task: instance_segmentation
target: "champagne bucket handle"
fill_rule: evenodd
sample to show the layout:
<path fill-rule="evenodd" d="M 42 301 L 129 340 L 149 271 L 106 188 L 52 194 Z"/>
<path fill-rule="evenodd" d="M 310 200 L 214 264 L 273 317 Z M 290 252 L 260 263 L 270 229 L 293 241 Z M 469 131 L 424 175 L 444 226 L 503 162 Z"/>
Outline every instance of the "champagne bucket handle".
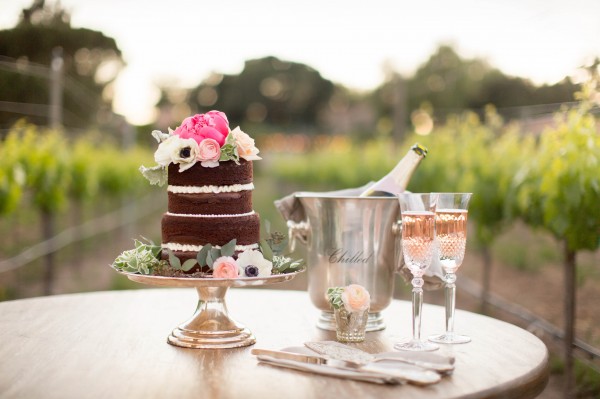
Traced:
<path fill-rule="evenodd" d="M 392 225 L 392 232 L 394 236 L 398 236 L 401 235 L 402 229 L 402 221 L 400 220 L 396 220 Z"/>
<path fill-rule="evenodd" d="M 396 239 L 396 255 L 397 261 L 396 272 L 401 273 L 404 266 L 404 258 L 402 252 L 401 240 L 402 228 L 402 220 L 400 219 L 392 223 L 392 234 Z"/>
<path fill-rule="evenodd" d="M 298 223 L 291 220 L 287 221 L 289 242 L 289 249 L 292 253 L 296 247 L 296 240 L 300 241 L 302 244 L 307 245 L 308 241 L 309 225 L 307 221 L 303 221 Z"/>

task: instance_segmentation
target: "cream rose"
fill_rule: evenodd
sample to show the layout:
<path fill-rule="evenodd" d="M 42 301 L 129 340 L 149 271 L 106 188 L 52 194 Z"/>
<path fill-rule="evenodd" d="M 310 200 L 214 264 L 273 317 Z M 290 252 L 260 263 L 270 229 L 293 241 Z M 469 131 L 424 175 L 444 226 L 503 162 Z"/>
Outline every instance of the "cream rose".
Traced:
<path fill-rule="evenodd" d="M 341 295 L 341 298 L 344 305 L 345 309 L 349 312 L 363 311 L 368 309 L 370 305 L 370 295 L 368 291 L 362 286 L 357 284 L 349 284 L 344 290 Z"/>
<path fill-rule="evenodd" d="M 244 132 L 238 127 L 231 131 L 236 144 L 239 156 L 244 159 L 248 161 L 258 160 L 263 159 L 258 156 L 259 150 L 256 148 L 254 139 Z"/>
<path fill-rule="evenodd" d="M 198 152 L 197 156 L 203 167 L 209 167 L 211 168 L 219 166 L 219 160 L 221 155 L 221 151 L 219 143 L 215 139 L 206 138 L 200 142 L 198 148 Z"/>
<path fill-rule="evenodd" d="M 197 162 L 198 145 L 194 139 L 182 139 L 176 135 L 172 135 L 160 143 L 154 155 L 155 162 L 160 165 L 165 167 L 172 163 L 180 165 L 179 172 L 185 171 L 193 166 Z"/>

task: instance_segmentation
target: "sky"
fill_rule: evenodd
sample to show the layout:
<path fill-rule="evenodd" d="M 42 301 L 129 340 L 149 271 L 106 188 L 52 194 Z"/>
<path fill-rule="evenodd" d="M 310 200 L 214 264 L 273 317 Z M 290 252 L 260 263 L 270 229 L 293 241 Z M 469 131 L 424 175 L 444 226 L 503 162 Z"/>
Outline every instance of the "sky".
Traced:
<path fill-rule="evenodd" d="M 63 7 L 70 11 L 72 25 L 102 31 L 105 35 L 115 38 L 127 65 L 116 80 L 114 109 L 135 124 L 149 123 L 153 117 L 153 107 L 158 99 L 158 84 L 168 83 L 183 87 L 194 87 L 213 72 L 231 74 L 240 73 L 246 60 L 272 55 L 284 60 L 304 63 L 318 70 L 325 78 L 357 90 L 373 89 L 384 81 L 386 70 L 392 69 L 409 77 L 441 44 L 450 44 L 464 58 L 483 58 L 506 74 L 528 78 L 537 83 L 554 83 L 575 74 L 580 66 L 590 64 L 594 57 L 600 57 L 600 0 L 372 0 L 368 1 L 306 0 L 291 2 L 276 0 L 90 0 L 60 0 Z M 21 9 L 31 4 L 33 0 L 0 0 L 0 30 L 15 26 Z"/>

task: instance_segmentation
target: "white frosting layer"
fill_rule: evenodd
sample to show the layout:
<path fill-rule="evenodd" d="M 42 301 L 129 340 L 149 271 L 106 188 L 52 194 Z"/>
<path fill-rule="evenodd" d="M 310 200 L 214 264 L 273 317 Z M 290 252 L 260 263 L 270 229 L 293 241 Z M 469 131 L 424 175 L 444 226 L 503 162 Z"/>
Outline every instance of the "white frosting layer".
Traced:
<path fill-rule="evenodd" d="M 199 252 L 204 246 L 198 245 L 185 244 L 173 243 L 162 243 L 161 247 L 165 249 L 169 249 L 173 251 L 188 252 Z M 258 249 L 259 247 L 258 243 L 247 245 L 236 245 L 235 248 L 236 251 L 244 251 L 250 249 Z M 213 248 L 221 248 L 220 246 L 214 245 Z"/>
<path fill-rule="evenodd" d="M 255 212 L 254 210 L 252 211 L 247 213 L 239 214 L 180 214 L 168 212 L 166 214 L 170 216 L 186 217 L 205 218 L 231 217 L 239 217 L 250 216 L 256 213 Z"/>
<path fill-rule="evenodd" d="M 254 189 L 254 183 L 249 183 L 247 184 L 238 184 L 226 186 L 216 186 L 212 185 L 202 186 L 184 186 L 168 185 L 167 191 L 174 193 L 196 194 L 197 193 L 216 193 L 214 194 L 223 193 L 238 192 L 252 190 Z"/>

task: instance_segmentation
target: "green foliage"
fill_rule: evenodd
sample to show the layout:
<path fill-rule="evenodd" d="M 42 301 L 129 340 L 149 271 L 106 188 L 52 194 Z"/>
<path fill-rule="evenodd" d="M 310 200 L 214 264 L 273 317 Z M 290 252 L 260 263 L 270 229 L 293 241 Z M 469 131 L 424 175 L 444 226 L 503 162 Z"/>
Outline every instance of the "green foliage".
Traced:
<path fill-rule="evenodd" d="M 113 263 L 112 267 L 121 271 L 149 275 L 152 271 L 152 270 L 160 266 L 164 261 L 160 260 L 161 246 L 152 244 L 151 242 L 145 243 L 135 239 L 135 248 L 130 250 L 125 251 L 118 256 Z"/>
<path fill-rule="evenodd" d="M 343 306 L 342 295 L 344 291 L 344 287 L 331 287 L 327 289 L 326 295 L 328 300 L 331 305 L 334 309 L 339 309 Z"/>
<path fill-rule="evenodd" d="M 109 142 L 98 146 L 92 136 L 86 135 L 73 142 L 68 140 L 63 132 L 44 129 L 21 122 L 13 126 L 4 140 L 0 142 L 0 215 L 14 211 L 20 204 L 24 193 L 31 193 L 24 198 L 31 198 L 32 204 L 38 209 L 48 213 L 56 213 L 64 209 L 70 199 L 81 201 L 95 198 L 98 194 L 123 195 L 127 193 L 137 193 L 148 188 L 147 183 L 137 170 L 138 166 L 153 157 L 150 151 L 135 147 L 125 152 Z"/>
<path fill-rule="evenodd" d="M 545 228 L 559 239 L 565 240 L 570 250 L 575 251 L 583 249 L 595 250 L 600 242 L 600 179 L 600 136 L 597 130 L 595 119 L 584 106 L 557 115 L 556 126 L 544 132 L 534 154 L 529 161 L 523 165 L 515 184 L 517 212 L 532 226 Z"/>

